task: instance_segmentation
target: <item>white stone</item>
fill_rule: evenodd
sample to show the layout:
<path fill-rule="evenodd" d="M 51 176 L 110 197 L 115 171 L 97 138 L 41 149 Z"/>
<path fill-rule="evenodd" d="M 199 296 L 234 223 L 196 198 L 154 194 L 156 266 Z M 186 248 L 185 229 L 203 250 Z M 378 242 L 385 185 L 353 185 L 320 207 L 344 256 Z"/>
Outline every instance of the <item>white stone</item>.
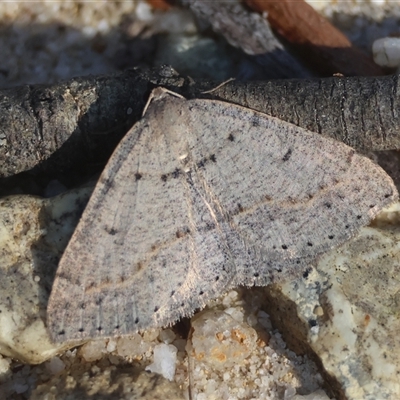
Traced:
<path fill-rule="evenodd" d="M 386 67 L 395 68 L 400 66 L 400 38 L 386 37 L 388 38 L 382 38 L 374 41 L 372 48 L 374 60 L 379 66 Z"/>
<path fill-rule="evenodd" d="M 154 347 L 154 362 L 147 367 L 146 366 L 146 370 L 160 374 L 170 381 L 172 381 L 174 377 L 176 368 L 177 354 L 177 350 L 175 346 L 166 344 L 159 344 Z"/>
<path fill-rule="evenodd" d="M 11 360 L 3 357 L 0 354 L 0 376 L 7 373 L 10 369 L 10 366 Z"/>
<path fill-rule="evenodd" d="M 108 341 L 107 348 L 107 352 L 111 353 L 112 352 L 116 350 L 117 346 L 117 342 L 115 340 L 111 339 Z"/>
<path fill-rule="evenodd" d="M 136 15 L 139 20 L 147 22 L 151 21 L 153 18 L 153 14 L 151 8 L 151 6 L 147 3 L 143 1 L 141 1 L 137 4 L 136 11 Z"/>

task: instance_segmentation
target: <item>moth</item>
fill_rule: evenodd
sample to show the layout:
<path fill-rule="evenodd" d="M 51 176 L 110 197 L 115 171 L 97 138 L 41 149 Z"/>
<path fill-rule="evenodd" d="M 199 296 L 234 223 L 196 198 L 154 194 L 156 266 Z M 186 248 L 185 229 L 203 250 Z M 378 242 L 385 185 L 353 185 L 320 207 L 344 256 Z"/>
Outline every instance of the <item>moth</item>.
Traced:
<path fill-rule="evenodd" d="M 48 306 L 48 328 L 54 341 L 59 342 L 75 339 L 121 335 L 152 327 L 166 326 L 204 306 L 210 300 L 239 285 L 258 286 L 281 282 L 301 276 L 320 254 L 349 240 L 383 208 L 398 198 L 397 191 L 391 179 L 381 168 L 346 145 L 251 109 L 215 100 L 187 100 L 158 89 L 141 120 L 128 132 L 111 157 L 98 182 L 90 200 L 59 264 Z"/>

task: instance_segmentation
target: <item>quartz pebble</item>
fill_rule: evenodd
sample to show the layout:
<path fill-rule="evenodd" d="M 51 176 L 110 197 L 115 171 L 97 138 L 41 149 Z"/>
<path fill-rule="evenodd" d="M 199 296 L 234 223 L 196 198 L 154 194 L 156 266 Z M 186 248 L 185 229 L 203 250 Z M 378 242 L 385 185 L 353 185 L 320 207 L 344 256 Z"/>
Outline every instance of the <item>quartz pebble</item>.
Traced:
<path fill-rule="evenodd" d="M 154 362 L 145 368 L 146 370 L 157 373 L 161 374 L 165 378 L 171 381 L 174 379 L 175 372 L 176 368 L 177 352 L 177 348 L 175 346 L 162 343 L 155 346 L 154 349 Z"/>
<path fill-rule="evenodd" d="M 388 37 L 387 38 L 377 39 L 373 44 L 372 49 L 375 62 L 379 65 L 385 67 L 396 68 L 400 66 L 400 38 Z"/>

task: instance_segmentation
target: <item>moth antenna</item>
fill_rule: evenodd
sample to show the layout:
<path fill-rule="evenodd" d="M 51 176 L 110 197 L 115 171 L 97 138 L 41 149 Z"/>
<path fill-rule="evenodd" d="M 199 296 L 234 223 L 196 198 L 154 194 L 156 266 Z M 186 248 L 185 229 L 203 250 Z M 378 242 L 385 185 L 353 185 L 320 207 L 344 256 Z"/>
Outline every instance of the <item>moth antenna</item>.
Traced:
<path fill-rule="evenodd" d="M 157 101 L 163 98 L 168 94 L 176 97 L 185 100 L 185 97 L 177 93 L 163 87 L 156 87 L 158 88 L 153 89 L 149 96 L 149 97 L 142 113 L 142 117 L 145 115 L 149 106 L 152 101 Z"/>

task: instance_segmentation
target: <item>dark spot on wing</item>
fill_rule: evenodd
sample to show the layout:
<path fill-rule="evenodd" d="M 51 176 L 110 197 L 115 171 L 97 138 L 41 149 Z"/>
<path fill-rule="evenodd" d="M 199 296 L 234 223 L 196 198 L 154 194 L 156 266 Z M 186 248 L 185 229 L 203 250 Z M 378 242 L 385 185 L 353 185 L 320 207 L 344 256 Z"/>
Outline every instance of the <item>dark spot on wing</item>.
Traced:
<path fill-rule="evenodd" d="M 86 290 L 90 289 L 94 287 L 95 287 L 95 285 L 94 281 L 91 281 L 87 283 Z"/>
<path fill-rule="evenodd" d="M 244 209 L 240 203 L 237 204 L 238 212 L 240 213 L 244 211 Z"/>
<path fill-rule="evenodd" d="M 359 220 L 363 217 L 361 215 L 357 215 L 356 219 L 357 217 L 357 220 Z"/>
<path fill-rule="evenodd" d="M 287 161 L 289 160 L 292 154 L 292 150 L 289 148 L 285 155 L 283 156 L 282 161 L 286 162 Z"/>
<path fill-rule="evenodd" d="M 334 237 L 334 235 L 329 235 L 328 237 L 331 241 Z"/>
<path fill-rule="evenodd" d="M 187 235 L 188 234 L 190 234 L 190 229 L 186 226 L 185 225 L 182 229 L 178 229 L 176 232 L 176 236 L 177 238 L 181 238 Z"/>
<path fill-rule="evenodd" d="M 113 179 L 107 178 L 105 176 L 101 176 L 99 179 L 99 182 L 108 188 L 112 187 L 114 183 Z"/>
<path fill-rule="evenodd" d="M 287 245 L 282 245 L 282 249 L 285 250 L 287 250 L 288 249 Z"/>
<path fill-rule="evenodd" d="M 181 173 L 181 170 L 178 168 L 176 168 L 172 173 L 172 177 L 175 179 L 179 177 Z"/>
<path fill-rule="evenodd" d="M 313 243 L 309 242 L 307 242 L 307 245 L 310 247 L 314 246 L 313 245 Z"/>
<path fill-rule="evenodd" d="M 62 330 L 58 332 L 58 335 L 65 335 L 65 330 Z"/>
<path fill-rule="evenodd" d="M 139 261 L 136 265 L 136 270 L 138 271 L 142 270 L 143 266 L 142 262 Z"/>
<path fill-rule="evenodd" d="M 229 140 L 232 142 L 235 140 L 234 136 L 231 134 L 229 134 L 228 139 Z"/>
<path fill-rule="evenodd" d="M 103 284 L 107 285 L 111 283 L 111 280 L 109 276 L 108 276 L 100 283 Z"/>
<path fill-rule="evenodd" d="M 216 158 L 215 154 L 211 154 L 213 155 L 210 155 L 210 159 L 212 162 L 216 162 Z"/>
<path fill-rule="evenodd" d="M 184 232 L 181 230 L 177 230 L 176 232 L 176 236 L 177 238 L 181 238 L 185 236 L 185 232 Z"/>
<path fill-rule="evenodd" d="M 162 176 L 161 174 L 161 180 L 164 182 L 168 181 L 167 180 L 167 175 L 163 174 Z"/>
<path fill-rule="evenodd" d="M 107 233 L 113 236 L 117 233 L 117 230 L 114 228 L 104 227 L 106 228 L 104 228 Z"/>
<path fill-rule="evenodd" d="M 134 322 L 136 324 L 140 323 L 139 322 L 139 318 L 137 317 Z"/>
<path fill-rule="evenodd" d="M 154 308 L 154 312 L 157 312 L 159 310 L 159 306 L 155 306 Z"/>
<path fill-rule="evenodd" d="M 251 120 L 252 125 L 256 127 L 256 126 L 260 126 L 260 121 L 259 117 L 260 116 L 254 115 Z"/>
<path fill-rule="evenodd" d="M 204 160 L 200 160 L 196 165 L 198 166 L 196 167 L 200 169 L 204 168 L 205 163 Z"/>
<path fill-rule="evenodd" d="M 198 227 L 198 232 L 208 232 L 213 230 L 216 229 L 216 225 L 214 221 L 205 221 L 204 224 L 204 226 Z"/>
<path fill-rule="evenodd" d="M 135 172 L 135 180 L 137 181 L 141 179 L 142 178 L 142 174 L 141 174 L 137 172 L 136 174 Z"/>
<path fill-rule="evenodd" d="M 257 272 L 252 275 L 256 278 L 260 276 L 258 272 Z"/>
<path fill-rule="evenodd" d="M 324 202 L 324 206 L 329 209 L 331 209 L 332 206 L 331 203 L 327 203 L 329 202 L 325 203 Z"/>
<path fill-rule="evenodd" d="M 171 291 L 170 295 L 171 297 L 174 296 L 175 292 L 174 290 L 172 291 Z"/>
<path fill-rule="evenodd" d="M 84 331 L 84 328 L 81 327 L 81 329 L 80 327 L 78 331 L 81 333 L 85 332 Z"/>

